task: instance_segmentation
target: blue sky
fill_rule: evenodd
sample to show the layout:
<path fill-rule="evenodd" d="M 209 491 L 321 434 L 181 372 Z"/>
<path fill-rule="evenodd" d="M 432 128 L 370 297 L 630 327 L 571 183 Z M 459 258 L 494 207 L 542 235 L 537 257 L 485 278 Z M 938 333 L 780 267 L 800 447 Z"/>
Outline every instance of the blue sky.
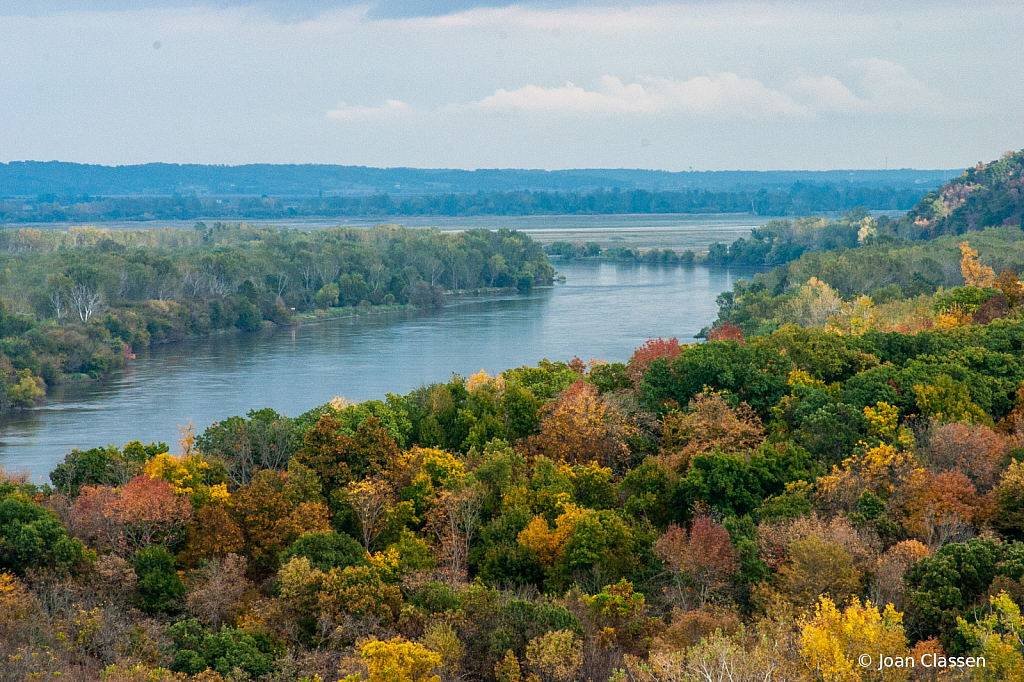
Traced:
<path fill-rule="evenodd" d="M 236 164 L 252 162 L 479 168 L 639 167 L 671 170 L 962 167 L 1024 146 L 1024 60 L 1020 59 L 1024 3 L 1013 1 L 808 2 L 803 0 L 629 4 L 379 0 L 371 3 L 300 0 L 296 2 L 82 0 L 75 2 L 0 0 L 0 160 L 59 160 L 111 164 L 157 161 Z"/>

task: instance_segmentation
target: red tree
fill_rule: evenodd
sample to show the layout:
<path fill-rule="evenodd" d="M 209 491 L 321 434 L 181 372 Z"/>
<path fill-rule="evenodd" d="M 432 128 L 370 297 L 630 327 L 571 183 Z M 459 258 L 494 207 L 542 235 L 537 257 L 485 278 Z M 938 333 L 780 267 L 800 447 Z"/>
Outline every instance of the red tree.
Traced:
<path fill-rule="evenodd" d="M 673 525 L 659 539 L 655 546 L 655 551 L 671 570 L 681 597 L 685 599 L 685 595 L 691 590 L 695 593 L 698 608 L 702 608 L 712 590 L 719 586 L 736 571 L 739 558 L 727 530 L 707 516 L 699 516 L 694 521 L 689 532 Z"/>
<path fill-rule="evenodd" d="M 665 340 L 659 337 L 658 339 L 650 339 L 637 349 L 628 362 L 629 375 L 634 381 L 638 381 L 643 372 L 656 360 L 660 358 L 667 358 L 671 361 L 678 357 L 683 349 L 676 337 Z"/>
<path fill-rule="evenodd" d="M 118 525 L 119 542 L 125 551 L 133 553 L 155 542 L 171 544 L 192 516 L 192 506 L 187 496 L 177 496 L 169 483 L 163 480 L 141 475 L 128 482 L 115 498 L 106 502 L 103 512 Z"/>
<path fill-rule="evenodd" d="M 721 326 L 710 329 L 707 336 L 709 341 L 723 341 L 732 340 L 736 341 L 741 345 L 745 345 L 743 333 L 741 328 L 728 322 L 724 322 Z"/>

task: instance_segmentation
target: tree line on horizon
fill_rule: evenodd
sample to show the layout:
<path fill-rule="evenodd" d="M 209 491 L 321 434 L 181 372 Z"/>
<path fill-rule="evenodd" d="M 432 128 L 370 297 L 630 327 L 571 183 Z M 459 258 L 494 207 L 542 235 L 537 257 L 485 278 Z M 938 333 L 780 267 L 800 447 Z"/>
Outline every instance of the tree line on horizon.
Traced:
<path fill-rule="evenodd" d="M 0 200 L 0 223 L 93 222 L 148 220 L 241 220 L 317 217 L 358 217 L 427 216 L 461 217 L 482 216 L 742 213 L 769 216 L 802 215 L 824 212 L 842 212 L 861 206 L 874 210 L 909 211 L 927 191 L 916 187 L 820 185 L 797 182 L 787 189 L 655 191 L 640 189 L 587 191 L 522 191 L 430 194 L 411 196 L 383 194 L 294 198 L 256 197 L 140 196 L 38 195 L 32 200 Z"/>

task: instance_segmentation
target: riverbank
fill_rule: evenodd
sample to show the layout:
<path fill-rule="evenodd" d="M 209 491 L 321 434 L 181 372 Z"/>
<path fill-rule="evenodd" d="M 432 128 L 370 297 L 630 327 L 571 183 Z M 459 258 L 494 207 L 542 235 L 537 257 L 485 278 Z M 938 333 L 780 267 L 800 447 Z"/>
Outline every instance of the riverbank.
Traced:
<path fill-rule="evenodd" d="M 266 407 L 294 417 L 339 395 L 353 401 L 386 398 L 386 392 L 406 393 L 423 385 L 447 380 L 453 371 L 467 377 L 483 368 L 492 375 L 510 367 L 536 364 L 540 359 L 567 360 L 577 354 L 585 360 L 625 361 L 649 337 L 690 339 L 717 316 L 716 296 L 751 271 L 695 266 L 691 268 L 625 267 L 604 263 L 565 263 L 557 266 L 568 282 L 555 286 L 539 286 L 528 294 L 505 292 L 450 297 L 447 309 L 405 307 L 309 320 L 300 325 L 268 327 L 251 333 L 213 335 L 138 349 L 137 358 L 99 381 L 55 387 L 37 407 L 0 418 L 0 463 L 9 470 L 30 470 L 34 476 L 45 475 L 70 448 L 135 440 L 177 442 L 179 426 L 193 421 L 199 433 L 212 422 Z"/>

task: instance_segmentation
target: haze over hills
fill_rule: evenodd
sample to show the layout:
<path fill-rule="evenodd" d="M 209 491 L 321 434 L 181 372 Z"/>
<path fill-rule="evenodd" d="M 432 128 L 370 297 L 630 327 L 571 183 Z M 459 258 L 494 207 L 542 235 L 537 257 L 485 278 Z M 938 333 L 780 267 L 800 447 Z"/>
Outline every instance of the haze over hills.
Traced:
<path fill-rule="evenodd" d="M 771 191 L 791 188 L 796 183 L 819 186 L 847 186 L 926 190 L 935 188 L 960 173 L 963 169 L 939 170 L 731 171 L 667 171 L 632 169 L 578 169 L 549 171 L 532 169 L 480 169 L 476 170 L 397 168 L 308 164 L 300 165 L 255 164 L 234 166 L 153 163 L 140 165 L 108 166 L 62 162 L 23 161 L 0 164 L 0 197 L 34 199 L 42 195 L 67 196 L 93 195 L 108 196 L 273 196 L 366 195 L 386 193 L 390 195 L 430 195 L 456 193 L 532 191 L 589 192 L 615 189 L 658 191 Z"/>

